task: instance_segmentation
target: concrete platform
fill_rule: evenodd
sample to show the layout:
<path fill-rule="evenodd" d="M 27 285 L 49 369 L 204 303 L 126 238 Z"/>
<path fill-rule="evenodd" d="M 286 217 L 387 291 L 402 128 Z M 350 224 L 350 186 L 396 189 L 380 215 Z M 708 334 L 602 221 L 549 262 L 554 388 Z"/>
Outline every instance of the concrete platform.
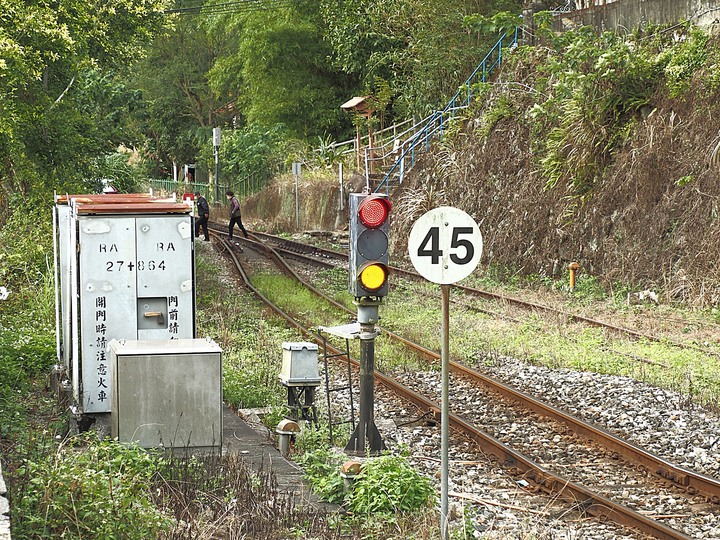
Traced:
<path fill-rule="evenodd" d="M 252 426 L 245 420 L 236 414 L 228 406 L 223 406 L 223 453 L 238 453 L 250 467 L 256 470 L 263 469 L 272 471 L 276 476 L 279 489 L 284 493 L 293 493 L 297 505 L 309 505 L 317 509 L 329 512 L 342 511 L 338 505 L 320 502 L 304 481 L 301 469 L 296 465 L 282 456 L 280 452 L 274 445 L 269 432 L 260 422 L 252 422 Z"/>

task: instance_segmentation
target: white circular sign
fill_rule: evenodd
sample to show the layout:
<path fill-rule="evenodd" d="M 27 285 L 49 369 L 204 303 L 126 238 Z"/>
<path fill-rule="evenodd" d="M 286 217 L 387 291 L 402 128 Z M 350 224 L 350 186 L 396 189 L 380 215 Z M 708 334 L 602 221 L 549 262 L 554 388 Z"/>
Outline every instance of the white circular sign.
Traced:
<path fill-rule="evenodd" d="M 479 227 L 472 217 L 458 208 L 444 206 L 429 211 L 419 218 L 414 224 L 409 237 L 408 244 L 410 258 L 417 272 L 430 281 L 439 284 L 451 284 L 463 279 L 472 273 L 477 266 L 481 257 L 483 244 Z"/>

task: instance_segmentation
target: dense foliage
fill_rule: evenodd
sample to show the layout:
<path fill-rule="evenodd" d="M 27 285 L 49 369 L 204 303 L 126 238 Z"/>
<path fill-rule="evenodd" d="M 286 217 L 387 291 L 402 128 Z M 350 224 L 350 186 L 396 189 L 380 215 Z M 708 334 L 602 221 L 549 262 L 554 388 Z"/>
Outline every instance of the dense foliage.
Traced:
<path fill-rule="evenodd" d="M 368 460 L 361 465 L 360 471 L 353 479 L 352 488 L 345 492 L 340 471 L 342 463 L 349 460 L 348 456 L 321 447 L 302 454 L 298 459 L 304 467 L 304 471 L 314 490 L 324 500 L 345 505 L 353 514 L 366 516 L 381 515 L 391 519 L 399 514 L 426 510 L 434 501 L 435 489 L 430 479 L 417 472 L 403 456 L 388 453 Z"/>
<path fill-rule="evenodd" d="M 381 0 L 232 4 L 222 9 L 189 0 L 124 0 L 110 4 L 77 1 L 41 3 L 1 0 L 0 14 L 0 204 L 6 208 L 10 193 L 26 194 L 37 189 L 80 192 L 97 190 L 101 181 L 121 183 L 128 191 L 138 183 L 117 180 L 118 154 L 137 164 L 139 155 L 152 165 L 137 167 L 134 176 L 168 176 L 184 164 L 195 163 L 212 172 L 211 128 L 223 127 L 228 147 L 222 149 L 223 182 L 234 186 L 248 178 L 265 179 L 291 160 L 312 160 L 305 149 L 322 141 L 353 138 L 356 123 L 365 121 L 340 109 L 340 105 L 355 95 L 372 95 L 377 111 L 372 122 L 382 125 L 423 113 L 443 103 L 466 77 L 496 37 L 465 19 L 500 8 L 520 9 L 512 0 L 497 0 L 491 3 L 450 0 Z M 129 153 L 116 154 L 123 145 Z"/>
<path fill-rule="evenodd" d="M 112 3 L 92 1 L 32 2 L 1 0 L 0 5 L 0 187 L 1 207 L 7 208 L 8 196 L 13 193 L 27 194 L 40 189 L 77 189 L 90 175 L 93 160 L 100 154 L 113 151 L 119 143 L 137 141 L 128 123 L 122 121 L 137 104 L 137 94 L 128 88 L 122 76 L 123 71 L 164 24 L 165 20 L 161 13 L 165 0 L 120 0 Z"/>
<path fill-rule="evenodd" d="M 55 451 L 34 460 L 28 460 L 16 473 L 18 486 L 22 486 L 13 496 L 13 517 L 18 523 L 14 534 L 26 538 L 122 538 L 133 539 L 158 538 L 160 532 L 168 529 L 173 521 L 153 503 L 150 489 L 153 477 L 158 467 L 158 461 L 144 450 L 136 447 L 128 447 L 111 440 L 94 440 L 80 446 L 73 445 L 79 441 L 69 440 Z"/>

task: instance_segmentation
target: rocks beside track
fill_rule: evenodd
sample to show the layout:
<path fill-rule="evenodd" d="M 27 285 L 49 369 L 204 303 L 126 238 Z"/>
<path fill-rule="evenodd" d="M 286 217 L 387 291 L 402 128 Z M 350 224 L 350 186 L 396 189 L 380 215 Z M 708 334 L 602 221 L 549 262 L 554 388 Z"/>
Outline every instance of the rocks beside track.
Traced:
<path fill-rule="evenodd" d="M 715 477 L 720 475 L 716 462 L 720 437 L 720 419 L 717 414 L 687 402 L 685 397 L 629 378 L 563 369 L 556 370 L 524 364 L 516 359 L 503 358 L 482 369 L 488 375 L 511 384 L 521 390 L 621 436 L 673 462 Z M 602 523 L 565 504 L 525 490 L 521 479 L 510 476 L 500 465 L 484 457 L 467 441 L 451 433 L 450 464 L 450 519 L 454 527 L 472 526 L 474 537 L 491 538 L 581 538 L 589 540 L 640 539 L 642 535 L 610 523 Z M 431 418 L 423 418 L 410 406 L 404 405 L 382 387 L 376 388 L 375 419 L 384 441 L 390 450 L 409 452 L 409 460 L 421 472 L 437 482 L 439 492 L 440 468 L 439 458 L 440 428 Z M 703 504 L 696 517 L 685 523 L 692 537 L 720 539 L 717 523 L 719 510 L 715 505 Z M 662 520 L 671 526 L 673 514 L 686 515 L 687 508 L 681 509 L 682 493 L 673 494 L 669 493 L 648 501 L 642 511 L 651 517 L 666 515 L 671 519 Z M 409 386 L 412 378 L 435 380 L 440 375 L 436 372 L 401 373 L 399 377 Z M 347 394 L 334 400 L 337 407 L 347 407 L 342 414 L 348 416 L 350 398 Z M 343 377 L 338 371 L 336 384 L 340 385 Z M 451 399 L 451 409 L 460 406 Z M 632 490 L 628 489 L 628 498 L 633 499 Z"/>
<path fill-rule="evenodd" d="M 524 364 L 512 358 L 502 357 L 491 367 L 482 370 L 489 375 L 568 412 L 583 420 L 593 423 L 657 455 L 675 463 L 713 477 L 720 478 L 720 416 L 688 400 L 686 396 L 646 384 L 631 378 L 565 369 L 552 369 Z"/>

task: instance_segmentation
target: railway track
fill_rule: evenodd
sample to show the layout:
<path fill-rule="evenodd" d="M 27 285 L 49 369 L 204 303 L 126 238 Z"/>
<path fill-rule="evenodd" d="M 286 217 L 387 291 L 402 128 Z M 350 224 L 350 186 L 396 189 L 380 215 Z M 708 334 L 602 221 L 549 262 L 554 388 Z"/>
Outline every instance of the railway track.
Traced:
<path fill-rule="evenodd" d="M 655 475 L 655 481 L 646 475 L 634 476 L 633 490 L 625 486 L 629 498 L 637 497 L 637 490 L 649 490 L 661 481 L 681 490 L 674 489 L 675 497 L 688 497 L 688 508 L 696 508 L 699 500 L 692 497 L 699 495 L 715 503 L 720 502 L 720 481 L 676 466 L 614 436 L 474 371 L 453 361 L 452 370 L 476 389 L 481 385 L 490 402 L 497 401 L 497 394 L 512 402 L 516 402 L 548 422 L 548 418 L 560 427 L 542 440 L 556 440 L 566 446 L 570 444 L 575 448 L 583 445 L 578 440 L 568 443 L 564 432 L 572 432 L 574 437 L 594 441 L 586 452 L 583 462 L 594 462 L 597 451 L 592 448 L 593 444 L 602 446 L 611 463 L 603 463 L 603 467 L 629 462 L 633 473 L 636 467 Z M 616 493 L 602 484 L 593 490 L 557 474 L 504 444 L 493 434 L 485 433 L 474 425 L 480 418 L 451 414 L 451 426 L 476 443 L 480 449 L 533 489 L 547 493 L 581 507 L 584 513 L 605 519 L 609 519 L 659 538 L 689 538 L 684 534 L 612 500 L 607 496 Z M 376 372 L 376 379 L 401 397 L 427 413 L 437 415 L 440 409 L 435 401 L 384 375 Z M 302 282 L 317 294 L 323 294 L 304 282 L 283 260 L 279 253 L 261 242 L 253 243 L 251 248 L 268 252 L 286 272 Z M 272 308 L 312 340 L 318 337 L 285 312 Z M 272 304 L 251 283 L 234 254 L 228 250 L 249 287 L 267 303 Z M 403 339 L 406 345 L 427 358 L 439 358 L 438 354 Z M 628 478 L 631 471 L 625 469 L 609 483 L 625 485 L 619 478 Z M 576 474 L 584 481 L 599 475 L 596 469 Z M 506 412 L 503 416 L 518 416 L 517 412 Z M 327 299 L 337 307 L 347 309 L 331 299 Z M 423 394 L 433 393 L 431 388 L 423 390 Z M 561 448 L 551 453 L 564 454 Z M 558 467 L 566 469 L 572 465 L 566 464 Z M 518 407 L 508 403 L 509 410 Z M 395 339 L 402 339 L 394 334 L 389 334 Z M 553 432 L 551 428 L 543 427 L 545 431 Z M 531 446 L 525 453 L 532 454 Z"/>
<path fill-rule="evenodd" d="M 604 321 L 535 302 L 530 302 L 511 296 L 455 284 L 452 288 L 469 296 L 481 298 L 505 305 L 509 305 L 538 313 L 551 315 L 565 321 L 579 323 L 592 327 L 600 328 L 637 340 L 645 340 L 651 342 L 664 343 L 680 349 L 690 350 L 715 357 L 720 358 L 720 351 L 690 343 L 686 343 L 671 338 L 658 336 Z M 272 244 L 279 253 L 283 253 L 308 263 L 328 267 L 336 267 L 347 263 L 347 255 L 343 253 L 310 245 L 264 233 L 255 232 L 256 237 Z M 408 279 L 419 281 L 426 281 L 420 275 L 413 271 L 398 267 L 392 265 L 391 272 Z M 698 323 L 693 321 L 684 321 L 676 319 L 675 322 L 681 325 L 692 325 Z"/>

